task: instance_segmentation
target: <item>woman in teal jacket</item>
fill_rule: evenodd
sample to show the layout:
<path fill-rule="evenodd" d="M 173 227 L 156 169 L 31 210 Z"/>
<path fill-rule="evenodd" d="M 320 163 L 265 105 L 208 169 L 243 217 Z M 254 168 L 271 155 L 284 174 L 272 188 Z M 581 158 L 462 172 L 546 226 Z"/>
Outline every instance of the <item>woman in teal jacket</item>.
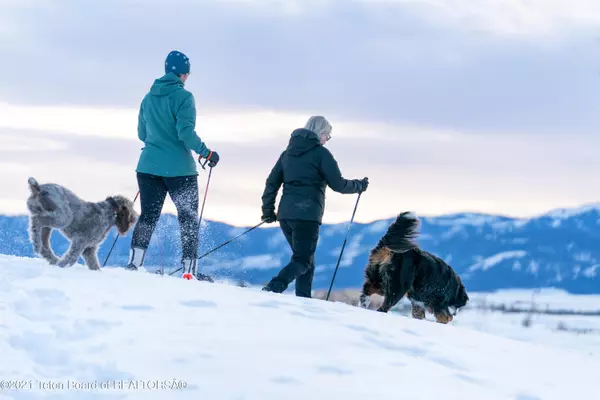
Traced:
<path fill-rule="evenodd" d="M 196 152 L 199 163 L 202 158 L 207 160 L 211 168 L 217 165 L 219 158 L 217 153 L 208 149 L 195 131 L 196 113 L 194 96 L 183 87 L 190 73 L 190 59 L 179 51 L 171 51 L 167 57 L 165 63 L 165 75 L 155 81 L 141 103 L 138 120 L 138 137 L 145 145 L 140 156 L 136 171 L 141 203 L 141 214 L 133 233 L 128 269 L 136 270 L 143 265 L 144 257 L 154 230 L 159 219 L 167 193 L 169 194 L 177 209 L 182 245 L 182 261 L 184 273 L 195 271 L 196 251 L 198 244 L 198 190 L 196 161 L 191 152 Z M 199 279 L 211 279 L 200 274 Z"/>

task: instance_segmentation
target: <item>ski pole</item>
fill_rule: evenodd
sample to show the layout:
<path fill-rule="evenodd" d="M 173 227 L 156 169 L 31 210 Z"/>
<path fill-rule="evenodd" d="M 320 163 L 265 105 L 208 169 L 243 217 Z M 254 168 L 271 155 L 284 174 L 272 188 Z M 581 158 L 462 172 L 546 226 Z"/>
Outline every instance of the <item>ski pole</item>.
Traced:
<path fill-rule="evenodd" d="M 115 239 L 103 264 L 103 267 L 105 267 L 108 260 L 118 239 L 119 235 L 118 232 L 115 238 Z M 140 193 L 139 191 L 138 191 L 133 201 L 134 205 Z"/>
<path fill-rule="evenodd" d="M 357 208 L 362 192 L 360 192 L 357 199 L 351 219 L 348 228 L 345 239 L 343 243 L 342 247 L 332 279 L 326 298 L 326 301 L 328 301 L 333 285 L 337 272 L 338 268 L 340 264 L 345 247 L 347 242 L 351 227 L 352 226 L 355 215 Z"/>
<path fill-rule="evenodd" d="M 198 238 L 200 232 L 202 219 L 203 217 L 203 213 L 206 201 L 213 168 L 211 166 L 209 169 L 209 173 L 205 190 L 198 223 Z M 189 279 L 193 278 L 187 274 L 192 273 L 195 277 L 197 270 L 197 259 L 193 266 L 190 266 L 191 270 L 186 273 L 184 270 L 184 279 Z M 198 242 L 196 242 L 194 253 L 194 259 L 196 259 L 197 255 Z M 204 164 L 200 164 L 203 169 L 205 169 L 205 165 L 208 163 L 208 159 Z M 183 269 L 183 267 L 179 268 Z"/>
<path fill-rule="evenodd" d="M 230 239 L 214 248 L 197 258 L 197 261 L 211 254 L 216 251 L 235 240 L 246 234 L 259 227 L 265 223 L 265 221 L 262 222 L 250 228 L 238 235 Z M 168 274 L 172 275 L 176 273 L 182 269 L 182 267 L 181 267 L 176 270 Z"/>

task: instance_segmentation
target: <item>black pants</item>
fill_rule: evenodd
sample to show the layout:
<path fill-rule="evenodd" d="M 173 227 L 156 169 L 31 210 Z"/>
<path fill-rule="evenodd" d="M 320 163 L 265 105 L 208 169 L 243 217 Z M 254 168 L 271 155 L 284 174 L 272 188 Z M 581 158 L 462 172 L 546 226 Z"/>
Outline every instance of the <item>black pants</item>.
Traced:
<path fill-rule="evenodd" d="M 147 249 L 151 238 L 161 213 L 167 193 L 169 194 L 177 209 L 180 231 L 183 259 L 195 259 L 198 242 L 198 189 L 197 176 L 163 177 L 141 173 L 137 173 L 137 178 L 140 194 L 141 214 L 133 232 L 131 247 Z"/>
<path fill-rule="evenodd" d="M 293 254 L 289 263 L 280 271 L 278 275 L 271 280 L 265 289 L 274 292 L 281 293 L 286 290 L 288 286 L 292 281 L 296 280 L 295 288 L 296 296 L 311 298 L 312 286 L 315 267 L 315 259 L 314 255 L 317 247 L 320 226 L 318 222 L 298 220 L 280 220 L 280 226 L 292 250 Z"/>

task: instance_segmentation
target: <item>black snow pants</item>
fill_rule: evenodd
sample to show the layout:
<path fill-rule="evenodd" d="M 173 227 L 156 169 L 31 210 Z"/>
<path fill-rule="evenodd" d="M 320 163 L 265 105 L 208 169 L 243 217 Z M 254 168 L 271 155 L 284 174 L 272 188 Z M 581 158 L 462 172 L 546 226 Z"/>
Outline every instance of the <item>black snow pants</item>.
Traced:
<path fill-rule="evenodd" d="M 296 296 L 311 298 L 312 286 L 315 268 L 315 253 L 318 241 L 320 224 L 315 221 L 293 220 L 280 220 L 280 226 L 292 250 L 293 254 L 289 263 L 267 284 L 263 290 L 279 293 L 284 292 L 292 281 L 296 280 L 295 287 Z"/>
<path fill-rule="evenodd" d="M 163 177 L 142 173 L 137 173 L 138 188 L 140 192 L 141 214 L 133 232 L 131 247 L 147 249 L 161 213 L 167 193 L 169 194 L 177 210 L 182 248 L 182 259 L 195 259 L 198 242 L 198 190 L 197 175 L 176 177 Z"/>

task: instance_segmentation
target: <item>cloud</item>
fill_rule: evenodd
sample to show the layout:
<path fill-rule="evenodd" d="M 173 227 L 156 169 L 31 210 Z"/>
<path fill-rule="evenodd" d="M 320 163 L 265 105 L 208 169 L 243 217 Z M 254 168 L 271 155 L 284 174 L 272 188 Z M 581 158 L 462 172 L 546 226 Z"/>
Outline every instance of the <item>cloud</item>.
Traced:
<path fill-rule="evenodd" d="M 138 109 L 59 106 L 23 106 L 0 103 L 0 128 L 19 130 L 31 130 L 55 132 L 80 136 L 88 136 L 137 140 Z M 303 126 L 308 116 L 306 114 L 279 112 L 272 110 L 203 110 L 198 111 L 196 130 L 204 141 L 212 141 L 242 143 L 262 143 L 267 139 L 281 138 L 295 128 Z M 399 141 L 453 140 L 457 132 L 406 125 L 402 126 L 383 123 L 354 120 L 331 121 L 335 129 L 334 136 L 347 138 L 368 136 L 371 140 L 387 138 Z"/>
<path fill-rule="evenodd" d="M 451 0 L 442 2 L 427 0 L 420 1 L 394 0 L 381 2 L 404 10 L 408 9 L 419 10 L 419 15 L 434 24 L 447 26 L 454 29 L 506 38 L 516 38 L 523 40 L 555 39 L 559 36 L 588 29 L 597 29 L 600 24 L 600 4 L 593 0 L 532 0 L 528 1 L 510 0 L 499 1 L 493 0 Z"/>
<path fill-rule="evenodd" d="M 364 137 L 334 138 L 328 144 L 347 179 L 369 177 L 371 182 L 368 192 L 362 196 L 356 219 L 361 222 L 390 217 L 401 211 L 412 210 L 421 216 L 469 210 L 526 216 L 561 205 L 572 206 L 600 198 L 600 188 L 588 183 L 595 180 L 600 163 L 594 151 L 600 143 L 597 138 L 582 136 L 549 141 L 541 151 L 538 141 L 527 136 L 506 134 L 478 138 L 457 135 L 451 140 L 419 140 L 399 142 L 393 138 L 374 141 Z M 0 181 L 5 189 L 0 196 L 0 206 L 3 212 L 24 213 L 28 176 L 35 176 L 41 181 L 52 181 L 64 184 L 86 199 L 99 200 L 110 194 L 121 193 L 133 198 L 137 191 L 135 169 L 141 143 L 131 140 L 67 135 L 42 131 L 10 131 L 5 135 L 0 128 L 0 142 L 6 143 L 9 136 L 11 147 L 0 149 Z M 215 147 L 223 150 L 223 162 L 214 170 L 205 211 L 206 218 L 246 226 L 254 225 L 260 218 L 261 197 L 265 179 L 277 157 L 287 143 L 288 134 L 258 146 L 252 143 L 215 142 Z M 325 223 L 348 221 L 357 197 L 327 191 Z M 207 175 L 202 170 L 198 178 L 202 197 Z M 175 213 L 173 203 L 168 198 L 164 211 Z M 581 151 L 571 153 L 572 142 L 576 142 Z M 51 147 L 42 146 L 44 139 L 55 144 Z M 29 145 L 29 151 L 12 151 L 17 147 L 22 149 Z"/>
<path fill-rule="evenodd" d="M 185 85 L 195 96 L 198 109 L 198 134 L 223 157 L 211 185 L 207 217 L 239 224 L 256 223 L 264 180 L 292 131 L 313 114 L 327 115 L 335 129 L 330 146 L 347 178 L 370 177 L 369 194 L 364 196 L 356 218 L 361 221 L 387 217 L 407 208 L 425 214 L 471 210 L 527 215 L 547 209 L 598 200 L 600 192 L 591 182 L 599 166 L 592 150 L 598 147 L 600 91 L 599 57 L 600 3 L 586 0 L 508 1 L 477 0 L 347 1 L 275 1 L 149 2 L 109 0 L 97 3 L 49 0 L 44 2 L 6 1 L 0 7 L 0 48 L 5 62 L 0 63 L 0 180 L 7 189 L 0 196 L 0 212 L 22 212 L 27 175 L 63 182 L 88 199 L 101 198 L 114 191 L 136 195 L 135 167 L 142 144 L 137 140 L 137 109 L 153 80 L 161 75 L 164 56 L 175 47 L 191 57 L 192 75 Z M 327 200 L 326 222 L 346 221 L 353 209 L 354 197 L 329 193 Z M 175 210 L 168 201 L 165 211 Z"/>
<path fill-rule="evenodd" d="M 421 1 L 366 2 L 324 1 L 291 2 L 268 1 L 144 3 L 144 12 L 140 14 L 140 3 L 108 1 L 91 5 L 75 1 L 50 1 L 43 7 L 19 7 L 6 13 L 19 29 L 0 43 L 7 62 L 0 65 L 0 97 L 21 104 L 67 104 L 135 108 L 154 79 L 162 73 L 162 60 L 171 48 L 179 48 L 192 58 L 192 75 L 187 86 L 195 93 L 200 109 L 255 108 L 295 113 L 323 113 L 337 118 L 371 120 L 485 132 L 493 129 L 561 134 L 573 127 L 592 135 L 597 129 L 596 106 L 600 101 L 598 73 L 598 31 L 600 20 L 597 2 L 583 0 L 539 2 L 457 0 L 445 2 Z"/>

